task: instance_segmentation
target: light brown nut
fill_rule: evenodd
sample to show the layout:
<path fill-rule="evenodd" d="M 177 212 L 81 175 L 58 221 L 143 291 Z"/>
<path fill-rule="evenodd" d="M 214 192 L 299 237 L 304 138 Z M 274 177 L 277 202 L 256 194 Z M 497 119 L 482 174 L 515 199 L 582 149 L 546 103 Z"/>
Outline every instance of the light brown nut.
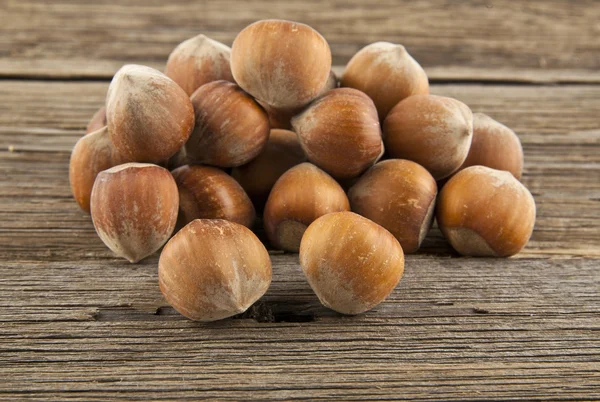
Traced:
<path fill-rule="evenodd" d="M 160 288 L 167 302 L 183 315 L 193 320 L 204 321 L 212 321 L 226 318 L 245 311 L 266 292 L 270 284 L 272 275 L 270 258 L 266 249 L 254 234 L 244 226 L 224 220 L 194 220 L 177 233 L 165 246 L 160 256 L 158 275 Z"/>
<path fill-rule="evenodd" d="M 402 248 L 394 236 L 382 227 L 367 219 L 351 212 L 339 212 L 325 215 L 313 222 L 304 234 L 300 248 L 300 263 L 310 285 L 317 295 L 323 305 L 343 314 L 358 314 L 371 309 L 383 301 L 394 289 L 402 277 L 404 270 L 404 256 Z"/>
<path fill-rule="evenodd" d="M 473 120 L 472 113 L 468 106 L 456 99 L 433 95 L 414 95 L 403 100 L 392 109 L 386 118 L 383 127 L 383 136 L 387 152 L 392 158 L 407 159 L 418 163 L 427 169 L 437 181 L 454 173 L 461 165 L 467 156 L 472 139 L 473 129 Z"/>
<path fill-rule="evenodd" d="M 452 177 L 441 190 L 437 205 L 436 218 L 441 231 L 456 251 L 462 255 L 506 257 L 518 253 L 527 243 L 533 231 L 536 213 L 536 205 L 531 193 L 509 172 L 496 170 L 482 166 L 472 166 L 461 171 Z"/>
<path fill-rule="evenodd" d="M 317 96 L 328 80 L 331 68 L 331 52 L 326 40 L 316 31 L 307 25 L 295 22 L 282 20 L 263 20 L 254 23 L 243 29 L 235 39 L 232 46 L 231 65 L 233 76 L 238 85 L 258 100 L 276 108 L 295 108 L 307 104 Z"/>
<path fill-rule="evenodd" d="M 264 216 L 264 226 L 270 241 L 274 247 L 288 251 L 297 252 L 299 248 L 302 236 L 307 226 L 321 216 L 333 212 L 350 210 L 349 202 L 344 191 L 336 181 L 320 169 L 309 163 L 303 163 L 288 170 L 276 182 L 270 194 L 265 207 Z"/>
<path fill-rule="evenodd" d="M 174 229 L 177 220 L 178 198 L 177 186 L 169 171 L 156 165 L 139 163 L 126 163 L 101 172 L 97 176 L 91 195 L 91 214 L 95 229 L 102 240 L 114 253 L 134 263 L 154 253 L 168 240 Z"/>
<path fill-rule="evenodd" d="M 188 95 L 174 81 L 155 69 L 138 65 L 126 65 L 116 73 L 108 89 L 106 104 L 107 122 L 111 140 L 116 149 L 126 158 L 139 162 L 162 163 L 175 154 L 186 142 L 194 126 L 194 111 Z"/>
<path fill-rule="evenodd" d="M 349 88 L 338 88 L 330 91 L 310 104 L 303 112 L 292 119 L 292 125 L 309 160 L 338 180 L 353 178 L 359 175 L 373 164 L 380 158 L 384 151 L 379 121 L 375 107 L 370 98 L 360 91 Z"/>
<path fill-rule="evenodd" d="M 348 194 L 352 210 L 382 226 L 393 234 L 400 243 L 405 253 L 412 253 L 418 250 L 421 244 L 431 227 L 437 193 L 437 183 L 427 170 L 416 163 L 408 160 L 392 159 L 380 162 L 367 171 L 351 188 Z"/>

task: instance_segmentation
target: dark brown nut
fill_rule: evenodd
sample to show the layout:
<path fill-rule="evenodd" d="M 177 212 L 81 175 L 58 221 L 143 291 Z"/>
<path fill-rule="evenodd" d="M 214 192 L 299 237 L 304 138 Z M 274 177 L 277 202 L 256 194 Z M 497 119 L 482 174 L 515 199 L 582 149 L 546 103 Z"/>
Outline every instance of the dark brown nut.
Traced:
<path fill-rule="evenodd" d="M 243 189 L 238 182 L 226 173 L 217 168 L 199 165 L 184 165 L 171 172 L 177 184 L 179 192 L 179 205 L 180 223 L 184 225 L 196 219 L 223 219 L 251 227 L 255 219 L 255 211 L 252 203 Z"/>
<path fill-rule="evenodd" d="M 292 125 L 309 160 L 338 180 L 353 178 L 359 175 L 373 164 L 380 158 L 384 151 L 379 121 L 375 107 L 370 98 L 360 91 L 349 88 L 338 88 L 330 91 L 310 104 L 303 112 L 292 119 Z"/>
<path fill-rule="evenodd" d="M 231 167 L 243 165 L 259 155 L 266 144 L 269 136 L 270 127 L 267 114 L 261 106 L 250 96 L 235 84 L 225 81 L 216 81 L 201 86 L 191 97 L 195 112 L 195 127 L 185 147 L 189 161 L 224 167 Z"/>
<path fill-rule="evenodd" d="M 294 132 L 286 130 L 272 129 L 266 147 L 257 157 L 246 164 L 238 167 L 233 168 L 231 174 L 242 186 L 252 201 L 257 210 L 263 210 L 271 189 L 282 174 L 292 167 L 305 161 L 306 157 L 300 145 Z"/>

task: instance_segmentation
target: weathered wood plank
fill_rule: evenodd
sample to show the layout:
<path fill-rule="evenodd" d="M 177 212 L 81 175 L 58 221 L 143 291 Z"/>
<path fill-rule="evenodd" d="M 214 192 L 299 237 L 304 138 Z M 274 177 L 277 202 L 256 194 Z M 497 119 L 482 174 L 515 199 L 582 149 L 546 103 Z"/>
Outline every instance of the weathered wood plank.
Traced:
<path fill-rule="evenodd" d="M 405 276 L 388 301 L 367 314 L 344 318 L 321 307 L 300 272 L 295 255 L 274 255 L 274 282 L 264 299 L 246 316 L 210 324 L 191 323 L 166 306 L 157 287 L 156 256 L 134 266 L 116 259 L 54 263 L 3 263 L 0 267 L 0 321 L 0 370 L 6 374 L 0 385 L 0 398 L 20 398 L 26 394 L 36 399 L 101 398 L 178 399 L 199 397 L 225 399 L 292 399 L 336 397 L 350 400 L 370 398 L 439 400 L 496 398 L 559 399 L 584 399 L 600 397 L 600 292 L 600 280 L 594 260 L 503 260 L 409 256 Z"/>
<path fill-rule="evenodd" d="M 600 5 L 593 0 L 572 2 L 565 0 L 523 3 L 508 0 L 449 2 L 441 0 L 431 0 L 415 2 L 343 0 L 292 2 L 281 0 L 266 3 L 231 0 L 214 2 L 178 0 L 168 2 L 137 0 L 118 4 L 108 0 L 90 2 L 83 0 L 49 2 L 38 0 L 4 0 L 0 30 L 0 76 L 25 77 L 110 77 L 122 64 L 135 62 L 162 68 L 167 56 L 177 43 L 199 33 L 204 33 L 229 45 L 242 27 L 256 20 L 266 18 L 285 18 L 310 23 L 329 40 L 336 64 L 343 65 L 361 47 L 368 43 L 381 40 L 403 43 L 426 69 L 433 80 L 549 82 L 600 82 L 600 43 L 597 39 Z"/>

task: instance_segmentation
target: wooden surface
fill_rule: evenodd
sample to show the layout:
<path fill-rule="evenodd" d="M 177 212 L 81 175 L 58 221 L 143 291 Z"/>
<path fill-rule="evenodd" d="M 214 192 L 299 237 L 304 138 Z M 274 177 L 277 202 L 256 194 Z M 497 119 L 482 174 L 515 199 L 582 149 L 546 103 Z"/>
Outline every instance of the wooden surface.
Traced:
<path fill-rule="evenodd" d="M 600 399 L 600 74 L 600 5 L 596 2 L 426 1 L 403 4 L 396 2 L 321 1 L 256 3 L 236 2 L 140 1 L 117 5 L 112 2 L 62 1 L 44 2 L 0 0 L 0 6 L 0 207 L 0 399 L 223 399 L 394 399 L 451 400 L 512 399 L 567 400 Z M 523 142 L 526 161 L 523 182 L 532 190 L 538 206 L 538 222 L 528 247 L 517 257 L 499 260 L 456 257 L 435 228 L 420 253 L 407 257 L 405 276 L 388 301 L 366 314 L 345 318 L 322 307 L 303 278 L 295 255 L 273 254 L 274 281 L 264 299 L 241 317 L 203 325 L 184 319 L 164 302 L 157 286 L 156 255 L 134 266 L 114 257 L 99 240 L 88 217 L 79 211 L 70 194 L 67 178 L 69 153 L 93 113 L 103 102 L 110 75 L 125 61 L 161 66 L 174 44 L 200 31 L 230 44 L 236 31 L 255 19 L 281 16 L 311 23 L 331 41 L 336 63 L 343 64 L 357 48 L 376 39 L 404 42 L 433 78 L 432 92 L 457 98 L 514 128 Z"/>

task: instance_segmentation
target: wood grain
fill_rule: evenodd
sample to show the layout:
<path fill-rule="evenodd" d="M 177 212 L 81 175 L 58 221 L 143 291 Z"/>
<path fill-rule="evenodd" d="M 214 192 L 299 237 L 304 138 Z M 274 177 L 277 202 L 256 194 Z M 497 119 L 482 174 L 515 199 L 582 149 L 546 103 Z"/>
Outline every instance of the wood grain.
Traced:
<path fill-rule="evenodd" d="M 417 2 L 342 0 L 289 2 L 131 0 L 126 2 L 70 0 L 0 0 L 0 326 L 0 400 L 114 400 L 118 399 L 301 400 L 600 400 L 600 114 L 600 3 L 595 1 L 426 0 Z M 434 84 L 431 92 L 456 98 L 514 128 L 525 147 L 524 184 L 533 192 L 539 211 L 533 236 L 525 251 L 511 259 L 480 259 L 457 257 L 434 227 L 419 254 L 407 256 L 405 276 L 388 300 L 372 311 L 355 317 L 341 316 L 321 306 L 302 275 L 296 255 L 272 253 L 274 280 L 266 296 L 243 315 L 207 325 L 186 320 L 165 303 L 157 286 L 157 254 L 134 266 L 113 256 L 97 237 L 89 217 L 80 211 L 71 196 L 67 177 L 70 151 L 92 115 L 103 104 L 109 78 L 124 63 L 140 63 L 162 69 L 169 52 L 181 41 L 201 32 L 230 45 L 238 30 L 261 18 L 285 18 L 310 23 L 330 40 L 336 71 L 361 47 L 378 39 L 403 43 L 422 64 Z"/>
<path fill-rule="evenodd" d="M 518 2 L 507 0 L 475 0 L 456 2 L 433 0 L 415 2 L 344 0 L 308 0 L 300 3 L 283 0 L 264 2 L 251 2 L 242 0 L 200 1 L 177 0 L 168 2 L 137 0 L 116 4 L 112 1 L 61 0 L 49 2 L 40 0 L 3 0 L 0 30 L 0 76 L 9 77 L 86 78 L 109 78 L 122 65 L 128 63 L 146 64 L 162 69 L 169 53 L 178 43 L 199 33 L 203 33 L 230 45 L 238 31 L 255 20 L 267 18 L 284 18 L 308 23 L 322 33 L 330 43 L 335 64 L 344 65 L 355 52 L 366 44 L 381 40 L 402 43 L 425 68 L 432 80 L 546 82 L 600 82 L 600 45 L 599 36 L 600 4 L 592 0 L 571 1 L 565 0 Z"/>
<path fill-rule="evenodd" d="M 157 285 L 157 254 L 135 266 L 114 257 L 98 239 L 88 216 L 79 211 L 70 194 L 67 179 L 69 152 L 95 110 L 102 104 L 108 82 L 4 81 L 0 87 L 0 103 L 7 107 L 0 117 L 0 372 L 0 399 L 68 400 L 157 399 L 279 400 L 366 399 L 471 400 L 491 399 L 576 400 L 600 398 L 600 168 L 600 86 L 433 85 L 432 92 L 458 98 L 514 128 L 523 142 L 526 158 L 524 182 L 533 192 L 538 206 L 538 219 L 532 240 L 524 252 L 512 259 L 478 259 L 457 257 L 434 228 L 420 254 L 407 257 L 405 277 L 389 299 L 372 311 L 355 317 L 343 317 L 322 307 L 301 274 L 296 255 L 273 254 L 274 281 L 267 295 L 244 315 L 208 325 L 187 321 L 164 302 Z"/>

